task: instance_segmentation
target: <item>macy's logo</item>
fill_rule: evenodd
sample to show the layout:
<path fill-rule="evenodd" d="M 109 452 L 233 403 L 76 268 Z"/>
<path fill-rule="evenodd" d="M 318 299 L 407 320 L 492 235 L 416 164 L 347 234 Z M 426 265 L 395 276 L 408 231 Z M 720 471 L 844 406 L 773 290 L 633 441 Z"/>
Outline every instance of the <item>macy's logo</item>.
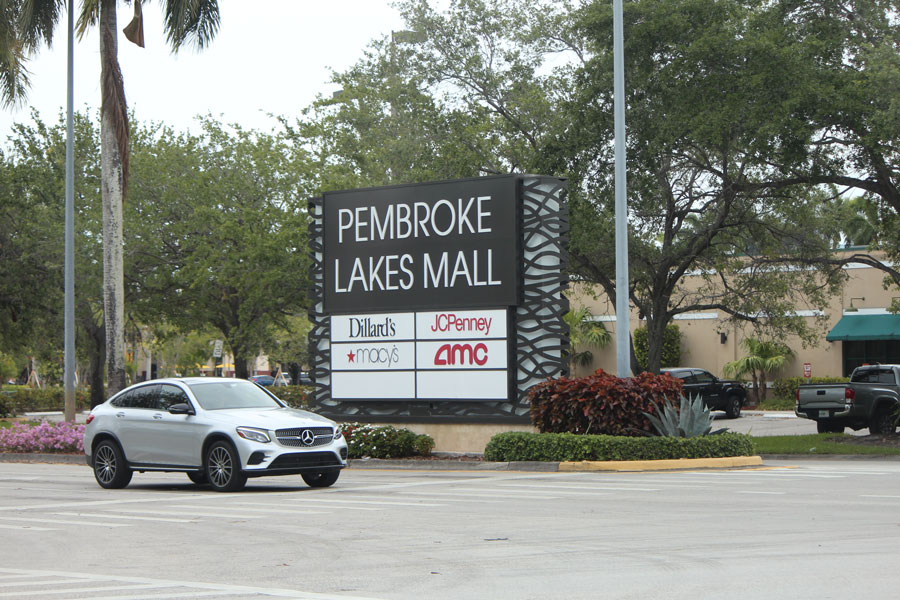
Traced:
<path fill-rule="evenodd" d="M 434 366 L 463 365 L 477 365 L 482 366 L 488 361 L 488 347 L 483 343 L 478 343 L 474 345 L 468 344 L 448 344 L 441 345 L 435 354 L 434 361 Z"/>

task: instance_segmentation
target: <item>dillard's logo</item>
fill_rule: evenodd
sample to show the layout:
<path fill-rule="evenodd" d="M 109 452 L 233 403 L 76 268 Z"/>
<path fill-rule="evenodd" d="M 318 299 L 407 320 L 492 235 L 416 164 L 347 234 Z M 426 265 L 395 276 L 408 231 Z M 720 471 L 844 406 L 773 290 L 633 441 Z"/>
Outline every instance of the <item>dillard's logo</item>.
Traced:
<path fill-rule="evenodd" d="M 439 347 L 435 354 L 434 361 L 434 366 L 471 365 L 475 364 L 481 366 L 485 365 L 488 359 L 488 347 L 483 343 L 478 343 L 473 345 L 465 343 L 463 344 L 445 344 Z"/>
<path fill-rule="evenodd" d="M 370 317 L 362 318 L 353 317 L 349 319 L 350 330 L 349 337 L 352 338 L 394 337 L 396 334 L 396 323 L 389 317 L 385 317 L 383 322 L 375 322 Z"/>

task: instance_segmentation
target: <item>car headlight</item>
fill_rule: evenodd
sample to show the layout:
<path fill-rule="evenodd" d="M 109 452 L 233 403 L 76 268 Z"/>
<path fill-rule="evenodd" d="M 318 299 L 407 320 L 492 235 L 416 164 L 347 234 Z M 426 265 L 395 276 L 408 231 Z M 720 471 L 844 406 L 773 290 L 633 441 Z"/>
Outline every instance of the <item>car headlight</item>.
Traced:
<path fill-rule="evenodd" d="M 262 443 L 267 443 L 271 441 L 266 430 L 249 427 L 236 427 L 236 431 L 239 436 L 245 439 Z"/>
<path fill-rule="evenodd" d="M 340 428 L 340 426 L 336 425 L 335 428 L 333 439 L 335 440 L 339 440 L 343 437 L 342 432 Z"/>

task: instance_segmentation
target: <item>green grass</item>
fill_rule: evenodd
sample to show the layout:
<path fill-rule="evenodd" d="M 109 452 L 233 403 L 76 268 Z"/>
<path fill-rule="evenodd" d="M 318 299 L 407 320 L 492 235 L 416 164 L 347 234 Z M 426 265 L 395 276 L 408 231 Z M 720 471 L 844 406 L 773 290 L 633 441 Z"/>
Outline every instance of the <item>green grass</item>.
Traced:
<path fill-rule="evenodd" d="M 855 444 L 835 441 L 837 439 L 852 441 L 855 436 L 829 433 L 793 436 L 769 436 L 753 437 L 752 440 L 758 454 L 798 454 L 807 455 L 811 454 L 826 455 L 832 454 L 887 455 L 900 455 L 900 448 L 896 448 Z"/>

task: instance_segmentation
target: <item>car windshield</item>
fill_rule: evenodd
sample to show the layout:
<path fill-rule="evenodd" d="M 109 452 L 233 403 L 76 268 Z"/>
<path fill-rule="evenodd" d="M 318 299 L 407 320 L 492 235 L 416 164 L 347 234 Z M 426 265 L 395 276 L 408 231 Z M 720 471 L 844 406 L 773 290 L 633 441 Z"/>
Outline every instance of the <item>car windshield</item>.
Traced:
<path fill-rule="evenodd" d="M 215 410 L 249 408 L 277 408 L 282 407 L 274 398 L 252 382 L 241 380 L 233 381 L 217 381 L 193 383 L 189 385 L 200 406 L 205 410 Z"/>

